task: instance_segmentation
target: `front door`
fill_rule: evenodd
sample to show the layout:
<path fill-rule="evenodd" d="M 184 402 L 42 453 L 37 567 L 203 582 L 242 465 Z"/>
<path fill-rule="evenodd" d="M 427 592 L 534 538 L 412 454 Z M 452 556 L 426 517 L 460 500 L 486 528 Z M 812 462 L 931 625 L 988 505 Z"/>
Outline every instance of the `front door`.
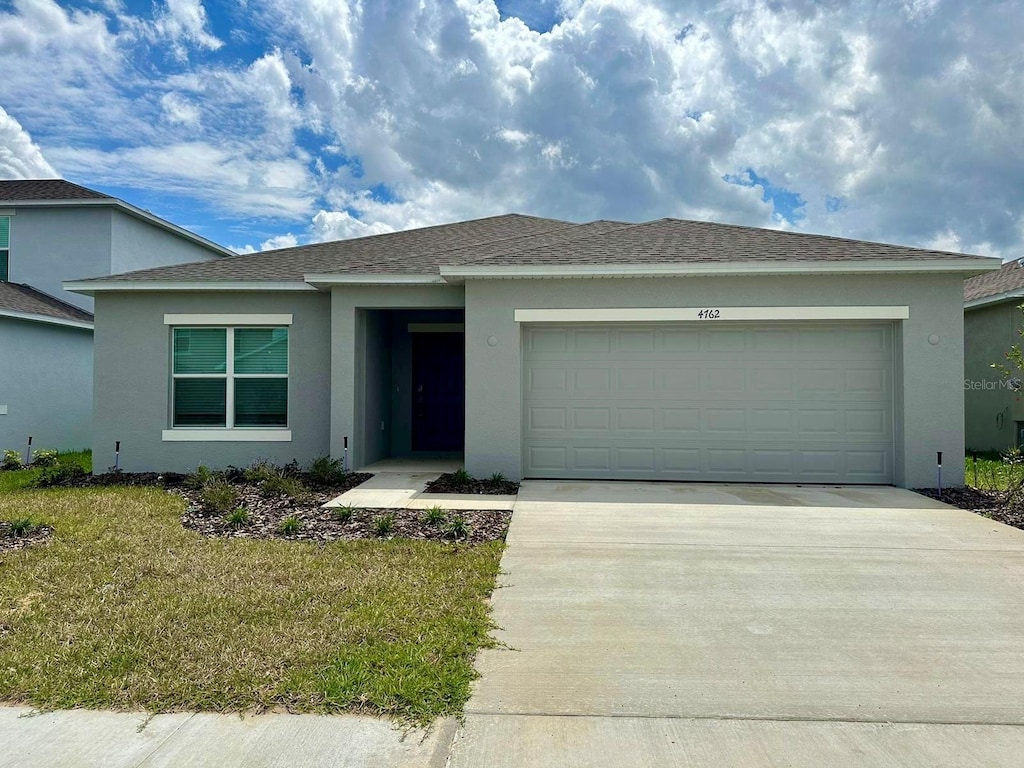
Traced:
<path fill-rule="evenodd" d="M 465 404 L 465 360 L 464 333 L 431 333 L 412 333 L 412 451 L 462 452 L 464 446 Z"/>

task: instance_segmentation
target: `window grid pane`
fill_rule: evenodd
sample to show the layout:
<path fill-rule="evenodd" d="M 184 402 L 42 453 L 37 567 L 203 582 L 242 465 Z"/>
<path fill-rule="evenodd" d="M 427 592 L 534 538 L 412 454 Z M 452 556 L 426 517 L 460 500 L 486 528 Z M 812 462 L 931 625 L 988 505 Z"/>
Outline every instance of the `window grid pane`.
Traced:
<path fill-rule="evenodd" d="M 235 387 L 234 424 L 239 427 L 264 426 L 287 426 L 287 392 L 288 382 L 286 378 L 254 379 L 237 379 L 234 383 Z"/>
<path fill-rule="evenodd" d="M 10 246 L 9 236 L 10 230 L 10 216 L 0 216 L 0 249 L 7 250 Z"/>
<path fill-rule="evenodd" d="M 190 379 L 176 379 L 174 383 L 174 403 L 173 426 L 207 426 L 226 427 L 226 403 L 227 379 Z"/>
<path fill-rule="evenodd" d="M 227 333 L 225 328 L 205 328 L 181 329 L 174 329 L 174 351 L 173 370 L 174 374 L 187 373 L 226 373 L 227 351 Z"/>
<path fill-rule="evenodd" d="M 288 374 L 288 332 L 286 328 L 239 328 L 234 330 L 234 369 L 236 374 Z"/>

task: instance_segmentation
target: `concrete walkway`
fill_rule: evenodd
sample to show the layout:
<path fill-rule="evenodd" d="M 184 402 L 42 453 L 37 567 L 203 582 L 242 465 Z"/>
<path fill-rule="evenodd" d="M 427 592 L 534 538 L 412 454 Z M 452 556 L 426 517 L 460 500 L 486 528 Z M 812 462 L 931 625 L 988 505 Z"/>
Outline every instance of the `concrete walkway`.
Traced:
<path fill-rule="evenodd" d="M 452 768 L 552 765 L 593 766 L 1020 766 L 1024 746 L 1024 532 L 898 489 L 528 482 L 520 489 L 494 606 L 499 638 L 510 648 L 483 652 L 478 682 L 451 760 Z"/>
<path fill-rule="evenodd" d="M 451 720 L 438 721 L 429 732 L 413 731 L 404 734 L 388 721 L 362 717 L 271 714 L 245 718 L 229 715 L 180 713 L 155 716 L 147 721 L 146 715 L 82 710 L 37 714 L 25 707 L 0 707 L 0 768 L 237 768 L 444 768 L 457 724 Z"/>
<path fill-rule="evenodd" d="M 443 471 L 427 469 L 409 462 L 402 464 L 395 462 L 374 470 L 376 474 L 367 481 L 324 504 L 325 509 L 346 506 L 359 508 L 425 509 L 438 505 L 450 510 L 512 510 L 516 495 L 454 494 L 424 493 L 427 484 L 440 477 Z"/>

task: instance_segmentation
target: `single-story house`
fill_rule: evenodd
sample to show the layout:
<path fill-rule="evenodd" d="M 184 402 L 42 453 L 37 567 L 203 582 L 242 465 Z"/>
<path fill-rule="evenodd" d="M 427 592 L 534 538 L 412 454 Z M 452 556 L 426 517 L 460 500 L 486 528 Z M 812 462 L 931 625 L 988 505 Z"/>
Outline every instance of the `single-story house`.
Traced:
<path fill-rule="evenodd" d="M 139 208 L 109 195 L 60 179 L 31 180 L 0 180 L 0 449 L 27 451 L 28 436 L 33 438 L 33 448 L 78 449 L 91 445 L 93 404 L 93 335 L 92 297 L 63 291 L 62 281 L 72 278 L 103 276 L 142 268 L 213 259 L 234 253 Z"/>
<path fill-rule="evenodd" d="M 765 482 L 934 485 L 937 452 L 944 453 L 947 484 L 963 480 L 964 435 L 962 290 L 964 278 L 999 267 L 997 259 L 714 223 L 666 219 L 637 224 L 608 221 L 581 224 L 519 215 L 503 216 L 67 283 L 66 288 L 95 296 L 95 456 L 107 455 L 121 441 L 123 467 L 130 470 L 186 470 L 197 465 L 242 465 L 261 457 L 281 462 L 348 453 L 354 469 L 394 456 L 460 455 L 475 476 Z"/>
<path fill-rule="evenodd" d="M 1024 445 L 1024 392 L 1020 381 L 1024 374 L 1007 376 L 992 368 L 993 364 L 1009 365 L 1005 355 L 1014 344 L 1024 344 L 1020 333 L 1024 326 L 1024 312 L 1020 309 L 1024 301 L 1024 267 L 1017 259 L 1002 265 L 999 270 L 985 273 L 966 280 L 964 286 L 965 371 L 964 382 L 966 448 L 974 452 L 1001 451 Z"/>

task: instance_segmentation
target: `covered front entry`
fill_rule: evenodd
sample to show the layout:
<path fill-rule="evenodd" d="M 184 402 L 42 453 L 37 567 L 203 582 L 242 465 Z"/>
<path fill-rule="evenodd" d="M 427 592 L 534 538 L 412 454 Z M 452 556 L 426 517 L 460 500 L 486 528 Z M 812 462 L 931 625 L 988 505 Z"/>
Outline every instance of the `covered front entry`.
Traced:
<path fill-rule="evenodd" d="M 529 324 L 523 326 L 523 464 L 525 477 L 891 484 L 894 476 L 894 327 L 892 323 L 789 323 L 668 324 Z"/>
<path fill-rule="evenodd" d="M 440 457 L 461 459 L 464 446 L 465 418 L 465 351 L 463 309 L 368 309 L 359 311 L 362 353 L 359 357 L 362 369 L 358 371 L 357 418 L 360 425 L 359 463 L 362 467 L 387 458 Z"/>

